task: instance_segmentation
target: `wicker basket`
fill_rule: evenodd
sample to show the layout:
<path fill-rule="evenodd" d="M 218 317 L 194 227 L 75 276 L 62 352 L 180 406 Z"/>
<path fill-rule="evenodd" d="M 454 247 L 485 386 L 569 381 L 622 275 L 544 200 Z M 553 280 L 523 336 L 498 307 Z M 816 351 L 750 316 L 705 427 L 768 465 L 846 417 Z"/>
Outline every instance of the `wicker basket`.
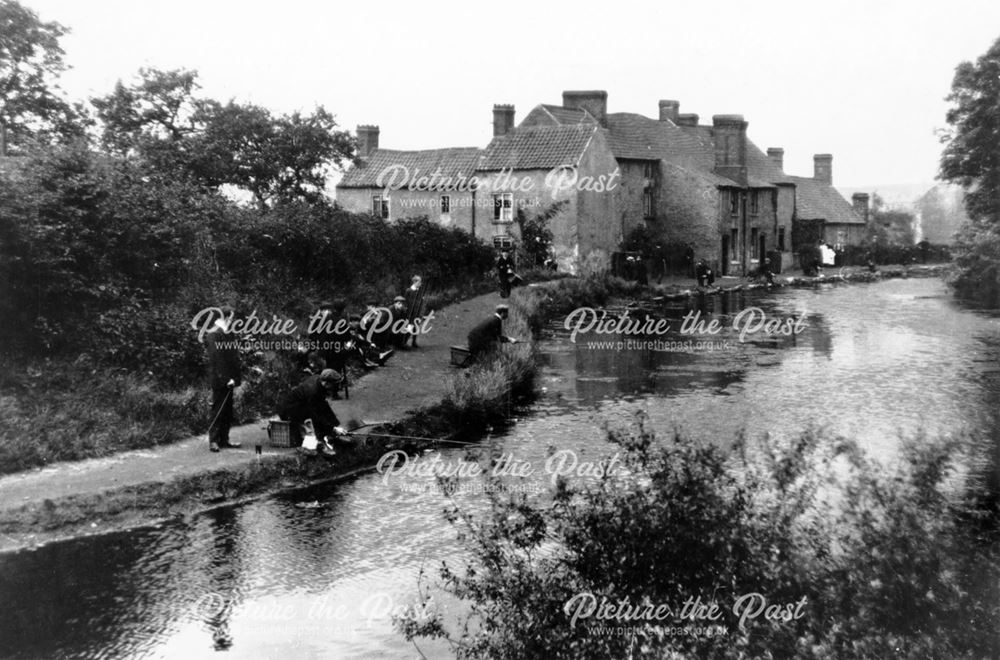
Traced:
<path fill-rule="evenodd" d="M 450 346 L 450 361 L 451 365 L 459 367 L 464 367 L 470 362 L 471 358 L 470 352 L 468 348 L 461 346 Z"/>
<path fill-rule="evenodd" d="M 270 445 L 274 447 L 292 447 L 291 432 L 291 426 L 290 422 L 278 420 L 269 420 L 267 430 Z"/>

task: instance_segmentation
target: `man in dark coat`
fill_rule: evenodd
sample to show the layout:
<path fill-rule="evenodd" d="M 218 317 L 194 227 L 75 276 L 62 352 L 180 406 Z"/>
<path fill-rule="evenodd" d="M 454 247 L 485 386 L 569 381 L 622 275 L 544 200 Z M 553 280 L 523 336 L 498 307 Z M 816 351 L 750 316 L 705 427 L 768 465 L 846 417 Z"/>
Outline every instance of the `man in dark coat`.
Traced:
<path fill-rule="evenodd" d="M 417 346 L 418 333 L 415 331 L 419 325 L 422 315 L 423 302 L 425 291 L 421 276 L 415 274 L 411 280 L 411 284 L 404 293 L 408 321 L 414 332 L 411 333 L 412 343 L 413 348 Z"/>
<path fill-rule="evenodd" d="M 343 372 L 347 357 L 345 345 L 348 341 L 345 314 L 346 302 L 341 299 L 319 303 L 318 311 L 321 320 L 308 335 L 304 355 L 311 351 L 317 351 L 329 367 Z"/>
<path fill-rule="evenodd" d="M 696 273 L 697 281 L 699 287 L 711 286 L 715 280 L 714 274 L 709 266 L 705 262 L 702 258 L 697 262 Z"/>
<path fill-rule="evenodd" d="M 474 327 L 468 335 L 468 345 L 471 361 L 475 361 L 493 350 L 500 343 L 517 343 L 517 339 L 503 334 L 503 321 L 508 318 L 509 310 L 508 305 L 501 304 L 496 307 L 494 315 Z"/>
<path fill-rule="evenodd" d="M 339 387 L 342 376 L 332 369 L 326 369 L 320 374 L 307 377 L 290 391 L 281 404 L 278 411 L 280 419 L 290 422 L 293 446 L 301 446 L 303 440 L 300 428 L 306 419 L 310 419 L 318 440 L 323 441 L 336 435 L 342 435 L 347 432 L 340 426 L 339 420 L 327 401 L 328 397 L 333 396 Z"/>
<path fill-rule="evenodd" d="M 496 269 L 500 287 L 500 297 L 507 298 L 510 294 L 512 282 L 515 276 L 514 263 L 509 250 L 503 250 L 499 258 L 496 263 Z"/>
<path fill-rule="evenodd" d="M 211 452 L 217 452 L 222 448 L 239 448 L 240 443 L 230 441 L 229 434 L 233 419 L 233 401 L 235 388 L 240 386 L 242 382 L 241 374 L 242 368 L 238 345 L 239 337 L 227 332 L 234 312 L 230 306 L 219 307 L 214 327 L 204 335 L 204 339 L 208 355 L 209 379 L 212 392 L 211 419 L 209 427 L 209 447 Z"/>

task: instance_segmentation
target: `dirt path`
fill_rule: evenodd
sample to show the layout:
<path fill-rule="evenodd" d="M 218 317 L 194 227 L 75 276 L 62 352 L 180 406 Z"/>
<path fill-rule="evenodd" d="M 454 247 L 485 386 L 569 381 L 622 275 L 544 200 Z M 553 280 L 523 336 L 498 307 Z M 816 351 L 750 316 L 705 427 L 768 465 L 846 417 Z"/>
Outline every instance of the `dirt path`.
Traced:
<path fill-rule="evenodd" d="M 231 439 L 244 443 L 242 447 L 213 454 L 208 451 L 207 436 L 203 435 L 161 447 L 127 452 L 104 458 L 54 464 L 43 468 L 0 477 L 0 526 L 14 516 L 23 517 L 25 508 L 58 506 L 59 500 L 99 495 L 109 491 L 177 480 L 228 469 L 238 470 L 257 460 L 253 445 L 264 443 L 262 461 L 274 460 L 293 451 L 268 447 L 262 421 L 232 428 Z M 400 420 L 410 411 L 440 402 L 447 392 L 454 369 L 450 365 L 450 345 L 465 345 L 467 332 L 476 323 L 489 316 L 500 298 L 495 292 L 436 310 L 427 335 L 420 338 L 418 348 L 399 351 L 384 366 L 368 374 L 350 389 L 350 400 L 335 402 L 334 409 L 343 423 L 352 418 L 367 421 Z"/>

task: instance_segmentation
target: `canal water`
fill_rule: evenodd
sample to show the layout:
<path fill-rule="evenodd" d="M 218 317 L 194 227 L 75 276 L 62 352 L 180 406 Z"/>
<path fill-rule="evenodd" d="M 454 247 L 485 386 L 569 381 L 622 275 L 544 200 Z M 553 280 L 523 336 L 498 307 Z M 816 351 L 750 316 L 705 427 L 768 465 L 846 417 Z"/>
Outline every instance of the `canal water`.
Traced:
<path fill-rule="evenodd" d="M 506 458 L 512 475 L 529 466 L 530 476 L 507 478 L 508 487 L 539 493 L 558 471 L 580 479 L 614 453 L 604 426 L 626 426 L 637 410 L 645 410 L 663 435 L 675 429 L 726 446 L 740 433 L 790 437 L 810 426 L 858 439 L 872 455 L 891 463 L 903 437 L 923 433 L 964 438 L 970 450 L 973 469 L 995 481 L 1000 411 L 1000 320 L 995 314 L 961 308 L 936 279 L 910 279 L 858 285 L 736 293 L 685 304 L 649 304 L 672 328 L 643 345 L 628 344 L 629 335 L 573 334 L 555 321 L 542 339 L 541 397 L 530 411 L 511 411 L 519 418 L 505 433 L 485 439 L 476 447 L 455 447 L 409 459 L 407 474 L 368 474 L 350 481 L 219 510 L 158 527 L 62 543 L 0 556 L 0 657 L 206 657 L 221 652 L 240 658 L 418 657 L 417 651 L 392 630 L 391 615 L 412 610 L 422 571 L 427 589 L 442 561 L 460 562 L 463 557 L 454 532 L 441 515 L 450 503 L 471 511 L 484 509 L 483 480 L 465 476 L 450 499 L 416 467 L 474 471 L 475 459 L 487 451 Z M 741 339 L 733 323 L 754 323 L 747 308 L 757 308 L 770 320 L 799 319 L 801 332 L 791 335 L 750 332 Z M 678 332 L 685 315 L 719 323 L 718 334 Z M 420 648 L 427 657 L 448 657 L 446 645 L 426 642 Z M 439 597 L 439 606 L 450 617 L 462 607 Z"/>

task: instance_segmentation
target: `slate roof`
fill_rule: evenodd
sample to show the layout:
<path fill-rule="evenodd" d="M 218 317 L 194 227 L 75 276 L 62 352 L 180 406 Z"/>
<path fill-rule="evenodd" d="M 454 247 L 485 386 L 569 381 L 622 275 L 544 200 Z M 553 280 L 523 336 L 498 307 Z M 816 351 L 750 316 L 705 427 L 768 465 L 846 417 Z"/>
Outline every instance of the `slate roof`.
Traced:
<path fill-rule="evenodd" d="M 508 168 L 517 170 L 536 169 L 550 169 L 564 165 L 577 165 L 586 148 L 599 128 L 595 123 L 567 125 L 518 127 L 506 135 L 495 137 L 485 149 L 477 169 L 484 171 L 496 171 Z"/>
<path fill-rule="evenodd" d="M 440 170 L 438 177 L 456 179 L 463 176 L 467 180 L 474 175 L 482 150 L 478 148 L 450 148 L 410 151 L 376 149 L 366 158 L 358 162 L 346 172 L 337 187 L 342 188 L 383 188 L 388 183 L 385 179 L 380 186 L 377 180 L 379 174 L 388 168 L 396 167 L 400 178 L 396 181 L 402 181 L 402 177 L 407 176 L 413 179 L 423 176 L 429 176 Z"/>
<path fill-rule="evenodd" d="M 826 223 L 843 224 L 864 224 L 864 220 L 855 212 L 853 206 L 832 186 L 816 179 L 805 177 L 794 176 L 790 177 L 796 186 L 796 216 L 800 219 L 823 219 Z"/>

